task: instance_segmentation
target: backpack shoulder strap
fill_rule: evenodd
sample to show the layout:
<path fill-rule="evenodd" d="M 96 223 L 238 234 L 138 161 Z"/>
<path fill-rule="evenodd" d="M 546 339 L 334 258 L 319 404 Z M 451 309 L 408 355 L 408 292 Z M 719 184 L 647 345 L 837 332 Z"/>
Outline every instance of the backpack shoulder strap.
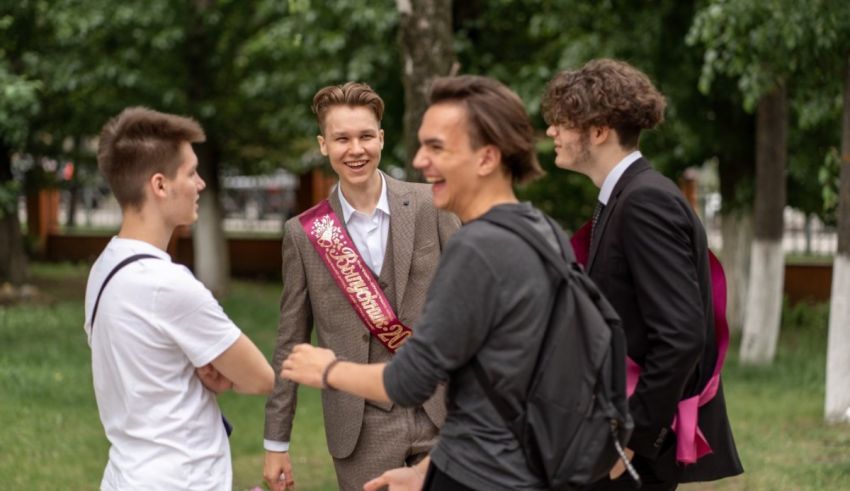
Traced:
<path fill-rule="evenodd" d="M 568 267 L 576 262 L 572 249 L 560 228 L 550 217 L 543 215 L 554 233 L 561 250 L 561 255 L 557 254 L 553 248 L 549 247 L 548 243 L 541 233 L 525 220 L 510 212 L 496 208 L 484 215 L 481 219 L 510 231 L 522 239 L 530 246 L 549 264 L 565 277 L 569 277 Z"/>
<path fill-rule="evenodd" d="M 562 278 L 569 279 L 568 265 L 576 262 L 571 247 L 557 225 L 549 217 L 544 215 L 547 221 L 552 228 L 564 257 L 558 255 L 541 233 L 525 220 L 507 211 L 496 209 L 489 212 L 482 219 L 507 230 L 522 238 L 527 244 L 535 250 L 545 263 L 550 264 Z M 512 433 L 520 440 L 521 431 L 519 427 L 514 427 L 513 423 L 518 421 L 516 412 L 504 398 L 496 392 L 477 356 L 471 362 L 474 375 L 490 401 L 505 421 Z M 551 311 L 546 323 L 544 335 L 544 342 L 550 331 L 552 322 Z M 536 356 L 535 369 L 538 365 L 543 348 Z"/>
<path fill-rule="evenodd" d="M 120 262 L 110 271 L 100 288 L 96 300 L 92 313 L 91 324 L 91 330 L 93 331 L 97 311 L 101 296 L 106 286 L 115 274 L 130 263 L 146 258 L 158 258 L 158 256 L 147 254 L 136 254 L 126 258 Z"/>

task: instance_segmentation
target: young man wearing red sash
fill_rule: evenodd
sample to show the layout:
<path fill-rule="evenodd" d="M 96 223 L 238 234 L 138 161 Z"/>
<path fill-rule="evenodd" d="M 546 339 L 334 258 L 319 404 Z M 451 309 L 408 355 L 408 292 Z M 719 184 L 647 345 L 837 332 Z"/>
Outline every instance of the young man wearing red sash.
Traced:
<path fill-rule="evenodd" d="M 430 102 L 418 133 L 421 146 L 413 163 L 431 183 L 435 206 L 455 213 L 465 223 L 445 247 L 421 317 L 415 327 L 416 333 L 389 363 L 365 365 L 350 362 L 343 354 L 303 344 L 295 347 L 283 365 L 281 376 L 324 389 L 323 397 L 343 391 L 373 400 L 390 401 L 403 405 L 415 405 L 429 396 L 443 380 L 448 382 L 448 415 L 430 459 L 413 468 L 391 469 L 368 483 L 364 489 L 460 491 L 545 490 L 545 480 L 532 471 L 520 443 L 491 400 L 475 373 L 484 373 L 494 389 L 513 405 L 523 405 L 560 282 L 525 237 L 561 253 L 560 237 L 545 215 L 528 203 L 519 203 L 512 187 L 542 174 L 536 156 L 534 131 L 520 98 L 499 82 L 486 77 L 462 76 L 436 79 L 431 87 Z M 492 222 L 496 217 L 523 224 L 527 237 Z"/>
<path fill-rule="evenodd" d="M 592 222 L 573 237 L 576 254 L 581 260 L 583 241 L 588 273 L 621 317 L 628 344 L 630 411 L 635 423 L 628 451 L 646 490 L 673 490 L 682 482 L 714 480 L 743 473 L 729 424 L 719 375 L 728 343 L 724 307 L 715 313 L 715 302 L 725 303 L 725 292 L 716 288 L 726 283 L 715 277 L 702 224 L 676 185 L 653 169 L 637 148 L 640 130 L 653 128 L 662 121 L 666 102 L 646 75 L 626 63 L 612 60 L 593 60 L 580 69 L 559 73 L 549 84 L 543 102 L 543 114 L 549 126 L 546 133 L 554 140 L 557 166 L 586 175 L 601 189 Z M 619 463 L 608 478 L 592 487 L 601 490 L 628 490 L 634 483 Z"/>
<path fill-rule="evenodd" d="M 454 216 L 434 209 L 428 185 L 397 181 L 378 170 L 385 137 L 380 125 L 384 107 L 381 98 L 368 85 L 352 82 L 323 88 L 314 96 L 313 105 L 320 131 L 318 144 L 340 181 L 327 199 L 285 224 L 283 244 L 283 289 L 278 339 L 273 363 L 278 367 L 296 344 L 309 342 L 314 327 L 320 344 L 357 363 L 387 362 L 412 333 L 411 329 L 424 305 L 425 293 L 434 275 L 443 245 L 460 224 Z M 429 453 L 445 416 L 445 405 L 441 390 L 417 407 L 406 408 L 387 402 L 368 401 L 341 393 L 325 393 L 322 400 L 328 448 L 334 461 L 340 490 L 360 490 L 368 479 L 388 469 L 415 463 Z M 289 446 L 295 410 L 297 384 L 279 379 L 266 405 L 264 478 L 273 490 L 289 489 L 295 485 Z"/>

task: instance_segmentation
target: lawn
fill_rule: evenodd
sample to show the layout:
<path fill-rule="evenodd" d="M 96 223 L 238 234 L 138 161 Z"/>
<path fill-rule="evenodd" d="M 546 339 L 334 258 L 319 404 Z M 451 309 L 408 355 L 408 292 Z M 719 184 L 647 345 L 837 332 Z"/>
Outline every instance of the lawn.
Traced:
<path fill-rule="evenodd" d="M 83 315 L 82 303 L 86 266 L 32 264 L 33 280 L 43 293 L 31 303 L 0 309 L 0 431 L 0 488 L 36 490 L 58 489 L 81 490 L 97 489 L 109 447 L 101 430 L 91 386 L 89 352 L 82 329 Z M 731 418 L 746 474 L 720 483 L 683 486 L 684 490 L 850 490 L 850 426 L 827 426 L 822 422 L 827 310 L 823 305 L 786 308 L 778 358 L 773 368 L 740 368 L 734 348 L 723 376 Z M 293 457 L 298 490 L 335 490 L 335 480 L 325 446 L 318 390 L 302 389 L 293 438 Z M 261 486 L 263 408 L 264 398 L 224 394 L 219 401 L 235 428 L 231 441 L 236 489 L 243 490 Z M 236 281 L 223 307 L 269 357 L 273 349 L 277 320 L 279 284 Z"/>
<path fill-rule="evenodd" d="M 91 382 L 90 355 L 83 330 L 83 298 L 87 267 L 79 265 L 32 264 L 33 281 L 42 293 L 34 302 L 13 307 L 0 307 L 0 422 L 0 489 L 53 490 L 97 490 L 107 457 L 108 445 L 99 421 Z M 336 481 L 326 449 L 318 390 L 302 389 L 292 441 L 294 473 L 301 491 L 336 490 Z M 234 469 L 234 489 L 241 490 L 262 486 L 264 398 L 227 393 L 220 397 L 221 407 L 235 428 L 231 441 Z M 223 305 L 230 316 L 270 359 L 274 348 L 280 290 L 279 284 L 236 281 Z"/>

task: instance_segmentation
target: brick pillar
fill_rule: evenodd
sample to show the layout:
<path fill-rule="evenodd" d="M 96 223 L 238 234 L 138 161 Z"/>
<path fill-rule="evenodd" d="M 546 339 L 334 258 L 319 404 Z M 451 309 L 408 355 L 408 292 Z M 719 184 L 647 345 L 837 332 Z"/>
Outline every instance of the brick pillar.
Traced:
<path fill-rule="evenodd" d="M 59 223 L 58 216 L 60 193 L 59 189 L 53 188 L 44 188 L 27 194 L 26 198 L 27 216 L 27 234 L 34 241 L 37 255 L 43 255 L 46 249 L 47 237 L 50 234 L 57 233 L 59 228 Z"/>
<path fill-rule="evenodd" d="M 678 183 L 681 190 L 687 200 L 690 204 L 694 211 L 701 215 L 701 213 L 698 207 L 698 173 L 696 169 L 692 168 L 687 168 L 680 178 Z"/>

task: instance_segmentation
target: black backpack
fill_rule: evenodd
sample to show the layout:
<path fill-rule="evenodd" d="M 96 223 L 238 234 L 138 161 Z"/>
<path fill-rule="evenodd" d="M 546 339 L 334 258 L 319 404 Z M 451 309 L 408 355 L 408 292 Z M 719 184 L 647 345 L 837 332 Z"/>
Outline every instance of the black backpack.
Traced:
<path fill-rule="evenodd" d="M 606 476 L 619 458 L 626 462 L 628 471 L 639 487 L 639 478 L 622 451 L 631 434 L 634 425 L 629 414 L 625 383 L 625 340 L 618 315 L 578 264 L 564 233 L 550 218 L 546 217 L 558 240 L 563 256 L 559 256 L 539 232 L 523 218 L 506 210 L 495 209 L 482 216 L 483 220 L 509 230 L 525 240 L 545 262 L 558 285 L 554 303 L 524 402 L 519 415 L 494 389 L 477 358 L 471 364 L 480 384 L 521 445 L 530 469 L 545 482 L 548 489 L 559 490 L 579 489 Z"/>

